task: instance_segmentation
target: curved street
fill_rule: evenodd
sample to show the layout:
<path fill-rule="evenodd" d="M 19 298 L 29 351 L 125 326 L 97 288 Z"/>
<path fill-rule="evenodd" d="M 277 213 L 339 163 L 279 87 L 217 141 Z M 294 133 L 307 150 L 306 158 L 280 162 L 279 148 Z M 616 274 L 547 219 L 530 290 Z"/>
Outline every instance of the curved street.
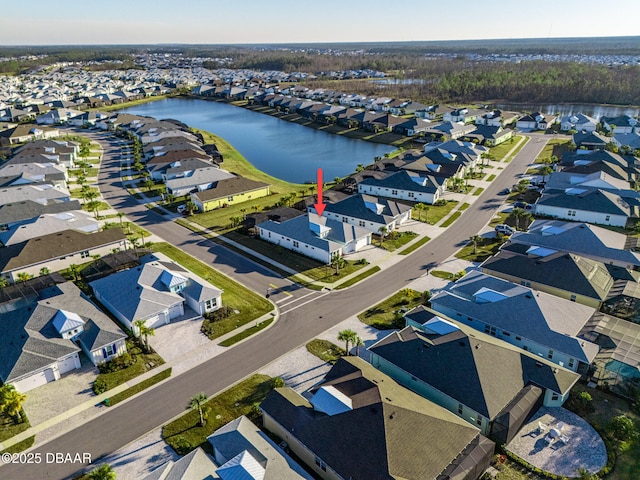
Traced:
<path fill-rule="evenodd" d="M 532 134 L 529 141 L 504 169 L 474 203 L 444 232 L 398 263 L 345 290 L 321 293 L 303 289 L 267 269 L 188 230 L 139 204 L 122 186 L 120 179 L 120 161 L 114 154 L 113 145 L 107 143 L 102 135 L 95 136 L 103 145 L 105 152 L 99 178 L 100 189 L 106 201 L 142 227 L 263 295 L 270 284 L 311 294 L 302 302 L 279 312 L 279 319 L 272 327 L 187 372 L 172 378 L 147 392 L 108 411 L 99 417 L 33 451 L 36 452 L 90 452 L 94 462 L 181 414 L 193 393 L 203 391 L 208 395 L 213 395 L 235 383 L 347 318 L 367 308 L 400 289 L 452 255 L 489 222 L 503 202 L 497 192 L 517 182 L 517 175 L 525 171 L 546 144 L 548 137 Z M 0 478 L 64 478 L 77 472 L 84 465 L 72 464 L 12 465 L 0 467 Z"/>

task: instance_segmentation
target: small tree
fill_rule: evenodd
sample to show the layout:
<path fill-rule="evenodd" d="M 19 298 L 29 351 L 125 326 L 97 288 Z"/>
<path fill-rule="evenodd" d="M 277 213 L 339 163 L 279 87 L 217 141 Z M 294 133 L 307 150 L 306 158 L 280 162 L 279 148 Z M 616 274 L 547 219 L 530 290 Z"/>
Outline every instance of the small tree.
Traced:
<path fill-rule="evenodd" d="M 33 275 L 30 274 L 26 272 L 19 272 L 16 277 L 17 282 L 21 283 L 33 278 Z"/>
<path fill-rule="evenodd" d="M 478 235 L 472 235 L 470 238 L 471 243 L 472 241 L 473 247 L 473 254 L 476 255 L 477 253 L 477 248 L 478 244 L 482 241 L 482 237 Z"/>
<path fill-rule="evenodd" d="M 205 425 L 205 421 L 204 406 L 208 399 L 205 393 L 202 392 L 196 395 L 191 398 L 187 407 L 188 411 L 190 409 L 197 410 L 199 415 L 199 426 L 203 427 Z"/>
<path fill-rule="evenodd" d="M 524 209 L 520 208 L 514 208 L 511 214 L 515 220 L 516 225 L 516 230 L 520 230 L 520 221 L 524 218 L 526 217 L 527 213 Z"/>
<path fill-rule="evenodd" d="M 635 430 L 635 426 L 633 420 L 629 417 L 625 415 L 618 415 L 612 419 L 608 426 L 608 430 L 613 437 L 617 440 L 621 442 L 627 441 L 633 439 L 637 434 Z"/>
<path fill-rule="evenodd" d="M 342 256 L 342 255 L 338 253 L 334 253 L 331 258 L 331 265 L 336 269 L 335 274 L 335 275 L 339 275 L 339 270 L 345 266 L 346 266 L 346 261 Z"/>
<path fill-rule="evenodd" d="M 22 421 L 22 414 L 21 416 L 23 402 L 26 401 L 27 396 L 24 394 L 16 390 L 12 384 L 4 384 L 0 389 L 0 412 L 6 413 L 13 418 L 16 424 L 21 423 Z"/>
<path fill-rule="evenodd" d="M 144 346 L 146 353 L 150 352 L 150 348 L 148 340 L 148 336 L 155 336 L 155 328 L 146 326 L 146 319 L 144 320 L 136 320 L 134 323 L 135 328 L 137 329 L 138 333 L 144 340 Z"/>
<path fill-rule="evenodd" d="M 87 474 L 87 477 L 91 480 L 116 480 L 116 474 L 111 465 L 105 463 L 97 467 Z"/>
<path fill-rule="evenodd" d="M 546 165 L 544 166 L 538 170 L 538 173 L 543 176 L 543 181 L 546 181 L 546 177 L 555 171 L 553 169 L 551 166 L 547 165 Z"/>
<path fill-rule="evenodd" d="M 382 247 L 385 237 L 388 232 L 388 228 L 385 226 L 383 226 L 378 229 L 378 232 L 380 236 L 380 246 Z"/>
<path fill-rule="evenodd" d="M 44 276 L 49 274 L 50 273 L 50 269 L 46 267 L 42 267 L 39 272 L 40 276 Z"/>
<path fill-rule="evenodd" d="M 359 356 L 359 347 L 364 346 L 364 342 L 360 336 L 356 335 L 354 339 L 353 340 L 353 345 L 355 348 L 355 355 L 358 356 Z"/>
<path fill-rule="evenodd" d="M 187 201 L 185 204 L 185 210 L 188 216 L 189 215 L 193 215 L 193 214 L 197 209 L 197 207 L 195 203 L 191 201 Z"/>
<path fill-rule="evenodd" d="M 5 277 L 4 276 L 0 276 L 0 288 L 3 288 L 9 285 L 10 284 L 9 280 Z"/>
<path fill-rule="evenodd" d="M 80 270 L 78 265 L 76 264 L 71 264 L 70 266 L 69 264 L 68 270 L 73 276 L 74 281 L 77 281 L 79 276 Z"/>
<path fill-rule="evenodd" d="M 353 342 L 357 336 L 356 332 L 350 329 L 346 329 L 338 332 L 337 340 L 345 342 L 345 349 L 346 355 L 349 355 L 349 344 Z"/>

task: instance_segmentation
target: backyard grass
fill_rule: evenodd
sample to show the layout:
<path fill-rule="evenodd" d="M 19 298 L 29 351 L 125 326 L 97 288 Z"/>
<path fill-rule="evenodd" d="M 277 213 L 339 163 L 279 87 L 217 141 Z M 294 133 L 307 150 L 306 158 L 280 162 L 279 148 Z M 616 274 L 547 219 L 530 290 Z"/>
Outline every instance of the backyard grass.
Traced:
<path fill-rule="evenodd" d="M 205 426 L 198 426 L 199 416 L 197 410 L 192 410 L 162 427 L 162 437 L 172 448 L 181 454 L 185 454 L 200 446 L 210 453 L 211 448 L 206 439 L 216 430 L 231 421 L 243 415 L 249 416 L 256 424 L 257 416 L 257 407 L 272 389 L 272 378 L 265 375 L 253 375 L 209 400 L 205 405 L 210 409 Z M 194 396 L 199 392 L 193 392 Z"/>
<path fill-rule="evenodd" d="M 311 353 L 325 362 L 332 364 L 336 363 L 341 357 L 345 355 L 345 350 L 342 348 L 327 340 L 318 339 L 314 339 L 306 344 L 306 349 Z"/>
<path fill-rule="evenodd" d="M 412 219 L 421 221 L 432 225 L 436 224 L 453 210 L 457 206 L 458 202 L 453 200 L 449 200 L 443 205 L 427 205 L 428 210 L 424 212 L 419 212 L 414 209 L 412 211 Z"/>
<path fill-rule="evenodd" d="M 274 308 L 272 303 L 191 256 L 178 248 L 165 242 L 153 244 L 153 249 L 158 252 L 163 253 L 179 264 L 201 277 L 223 291 L 222 298 L 222 304 L 230 307 L 233 312 L 230 316 L 220 321 L 212 322 L 205 321 L 202 328 L 210 327 L 211 331 L 208 335 L 212 340 L 269 312 Z"/>
<path fill-rule="evenodd" d="M 462 212 L 460 211 L 454 211 L 441 225 L 441 227 L 447 227 L 451 225 L 451 224 L 461 216 Z"/>
<path fill-rule="evenodd" d="M 388 251 L 394 251 L 399 248 L 403 246 L 413 240 L 417 235 L 416 233 L 408 231 L 409 232 L 393 232 L 389 235 L 387 235 L 382 243 L 382 248 Z M 379 241 L 377 242 L 373 242 L 379 245 Z"/>
<path fill-rule="evenodd" d="M 351 278 L 337 286 L 336 290 L 347 288 L 372 275 L 381 270 L 379 266 L 375 266 Z"/>
<path fill-rule="evenodd" d="M 501 243 L 497 238 L 491 237 L 487 238 L 482 236 L 482 240 L 478 242 L 476 251 L 474 254 L 474 249 L 473 242 L 470 242 L 455 254 L 456 257 L 465 260 L 472 262 L 482 262 L 497 253 L 501 244 Z"/>
<path fill-rule="evenodd" d="M 640 416 L 631 410 L 629 401 L 613 394 L 599 389 L 588 388 L 584 383 L 578 383 L 572 390 L 570 399 L 565 406 L 570 409 L 572 408 L 573 398 L 583 391 L 587 392 L 591 395 L 593 411 L 582 416 L 596 429 L 601 436 L 606 436 L 605 429 L 613 418 L 620 415 L 625 415 L 633 420 L 636 430 L 636 439 L 628 443 L 623 451 L 616 451 L 616 461 L 612 472 L 605 477 L 609 480 L 625 480 L 638 478 L 640 470 L 640 435 Z M 608 453 L 611 446 L 608 445 Z"/>
<path fill-rule="evenodd" d="M 419 305 L 423 303 L 423 297 L 421 293 L 408 288 L 402 290 L 380 303 L 358 315 L 359 320 L 364 323 L 380 330 L 403 328 L 405 324 L 403 314 Z"/>
<path fill-rule="evenodd" d="M 123 401 L 128 398 L 150 387 L 171 376 L 172 368 L 168 368 L 155 375 L 131 387 L 124 391 L 114 395 L 107 400 L 105 404 L 112 406 Z"/>
<path fill-rule="evenodd" d="M 407 255 L 411 253 L 419 248 L 430 240 L 430 237 L 426 236 L 422 237 L 422 238 L 405 249 L 399 252 L 398 251 L 398 255 Z"/>
<path fill-rule="evenodd" d="M 521 136 L 514 136 L 512 141 L 507 141 L 490 149 L 490 153 L 493 158 L 497 161 L 502 161 L 507 153 L 524 137 Z"/>
<path fill-rule="evenodd" d="M 260 331 L 266 328 L 273 322 L 273 318 L 261 322 L 254 326 L 244 330 L 238 334 L 218 344 L 221 346 L 227 347 L 231 346 Z"/>

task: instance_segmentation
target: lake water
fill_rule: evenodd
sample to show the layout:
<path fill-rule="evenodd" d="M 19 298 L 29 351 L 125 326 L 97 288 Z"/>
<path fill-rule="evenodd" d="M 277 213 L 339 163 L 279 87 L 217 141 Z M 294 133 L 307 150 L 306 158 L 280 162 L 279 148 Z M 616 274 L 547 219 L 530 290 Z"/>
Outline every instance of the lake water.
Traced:
<path fill-rule="evenodd" d="M 173 118 L 191 126 L 211 132 L 227 140 L 250 162 L 258 169 L 278 178 L 295 183 L 315 182 L 317 169 L 321 166 L 325 181 L 331 181 L 336 177 L 343 177 L 355 171 L 357 164 L 369 165 L 376 157 L 395 150 L 392 146 L 372 143 L 331 134 L 231 105 L 223 103 L 194 99 L 171 98 L 120 110 L 127 113 L 150 116 L 159 119 Z"/>
<path fill-rule="evenodd" d="M 640 114 L 640 107 L 634 106 L 622 106 L 589 104 L 497 104 L 492 107 L 508 111 L 525 112 L 534 112 L 538 111 L 545 114 L 557 114 L 562 116 L 580 113 L 594 118 L 598 121 L 602 116 L 613 117 L 623 115 L 629 115 L 637 118 Z"/>

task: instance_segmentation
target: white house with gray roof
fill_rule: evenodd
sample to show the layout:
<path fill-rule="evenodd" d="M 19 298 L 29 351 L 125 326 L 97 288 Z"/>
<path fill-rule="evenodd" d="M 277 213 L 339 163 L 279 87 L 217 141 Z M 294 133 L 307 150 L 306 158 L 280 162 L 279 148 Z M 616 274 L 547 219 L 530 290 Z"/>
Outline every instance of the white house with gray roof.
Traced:
<path fill-rule="evenodd" d="M 210 166 L 205 168 L 198 168 L 182 172 L 178 174 L 173 178 L 167 179 L 166 184 L 167 193 L 177 196 L 181 196 L 186 195 L 193 191 L 203 191 L 212 188 L 215 183 L 221 180 L 233 178 L 236 176 L 217 167 Z"/>
<path fill-rule="evenodd" d="M 432 309 L 449 317 L 549 360 L 573 371 L 577 371 L 580 365 L 586 366 L 592 362 L 599 350 L 598 346 L 578 336 L 582 328 L 594 312 L 593 308 L 563 299 L 475 271 L 459 280 L 449 288 L 441 291 L 432 297 Z"/>
<path fill-rule="evenodd" d="M 560 130 L 565 131 L 573 130 L 580 131 L 591 132 L 595 131 L 597 127 L 598 121 L 591 117 L 585 115 L 581 113 L 577 113 L 560 117 L 559 121 L 560 125 Z"/>
<path fill-rule="evenodd" d="M 4 229 L 0 228 L 0 245 L 5 246 L 12 245 L 24 242 L 30 239 L 67 230 L 74 230 L 85 233 L 92 233 L 100 231 L 100 223 L 95 220 L 91 214 L 79 209 L 72 211 L 66 211 L 55 213 L 46 213 L 19 223 L 9 226 Z"/>
<path fill-rule="evenodd" d="M 175 318 L 185 315 L 185 304 L 199 316 L 222 307 L 222 291 L 191 272 L 178 265 L 162 254 L 155 254 L 144 257 L 140 266 L 119 272 L 90 283 L 96 297 L 104 306 L 129 328 L 133 328 L 134 321 L 145 320 L 147 327 L 157 327 L 168 323 Z"/>
<path fill-rule="evenodd" d="M 45 204 L 53 200 L 67 202 L 71 200 L 70 193 L 64 188 L 55 187 L 49 184 L 40 184 L 36 185 L 17 185 L 0 189 L 0 205 L 30 200 L 38 203 Z"/>
<path fill-rule="evenodd" d="M 0 380 L 5 383 L 11 383 L 22 393 L 52 381 L 59 380 L 62 375 L 81 367 L 79 354 L 82 350 L 95 366 L 127 351 L 125 341 L 127 335 L 108 317 L 94 306 L 74 284 L 66 282 L 38 291 L 36 300 L 28 304 L 4 305 L 0 317 Z"/>
<path fill-rule="evenodd" d="M 413 202 L 432 204 L 439 200 L 446 189 L 446 178 L 434 176 L 422 173 L 402 170 L 380 179 L 374 178 L 366 178 L 358 183 L 358 192 L 362 194 L 366 194 L 398 199 Z"/>
<path fill-rule="evenodd" d="M 261 239 L 315 259 L 326 264 L 330 263 L 333 255 L 343 255 L 359 251 L 366 246 L 371 244 L 371 231 L 359 226 L 332 219 L 310 212 L 306 215 L 297 217 L 281 222 L 271 220 L 258 224 L 256 228 Z"/>

